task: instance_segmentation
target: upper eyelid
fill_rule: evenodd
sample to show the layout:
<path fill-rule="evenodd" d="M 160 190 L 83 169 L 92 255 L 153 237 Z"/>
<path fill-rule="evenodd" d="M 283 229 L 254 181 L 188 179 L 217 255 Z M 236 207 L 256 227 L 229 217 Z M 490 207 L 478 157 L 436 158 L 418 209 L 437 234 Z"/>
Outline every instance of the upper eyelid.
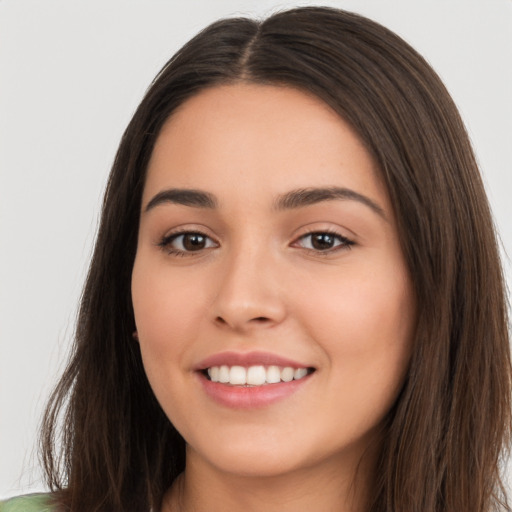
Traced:
<path fill-rule="evenodd" d="M 305 236 L 318 233 L 326 233 L 330 234 L 344 238 L 349 238 L 349 236 L 344 235 L 339 229 L 333 228 L 328 227 L 328 228 L 307 227 L 305 232 L 301 235 L 299 236 Z"/>
<path fill-rule="evenodd" d="M 175 239 L 186 234 L 198 234 L 207 238 L 217 245 L 220 245 L 218 238 L 208 233 L 209 230 L 202 226 L 197 228 L 193 226 L 189 227 L 182 226 L 174 229 L 163 236 L 158 240 L 156 245 L 163 247 L 167 245 Z M 331 235 L 338 238 L 347 245 L 351 246 L 356 244 L 353 236 L 343 234 L 340 230 L 331 228 L 313 227 L 309 227 L 304 233 L 294 235 L 290 244 L 291 245 L 296 244 L 299 240 L 312 235 L 322 233 Z"/>
<path fill-rule="evenodd" d="M 208 234 L 203 231 L 191 229 L 185 229 L 183 230 L 175 231 L 165 235 L 161 238 L 161 242 L 169 242 L 181 236 L 189 234 L 195 234 L 203 236 L 211 240 L 216 244 L 220 243 L 214 237 Z"/>
<path fill-rule="evenodd" d="M 319 233 L 324 233 L 339 237 L 340 238 L 355 243 L 356 235 L 351 232 L 347 234 L 345 233 L 346 229 L 328 227 L 324 228 L 320 227 L 311 227 L 307 226 L 305 232 L 294 235 L 294 240 L 297 240 L 303 237 Z"/>
<path fill-rule="evenodd" d="M 197 226 L 193 225 L 191 226 L 178 226 L 169 230 L 168 229 L 162 237 L 161 235 L 161 239 L 170 239 L 170 238 L 185 234 L 190 234 L 194 233 L 196 234 L 200 234 L 213 240 L 217 238 L 213 235 L 212 235 L 209 229 L 203 226 Z"/>

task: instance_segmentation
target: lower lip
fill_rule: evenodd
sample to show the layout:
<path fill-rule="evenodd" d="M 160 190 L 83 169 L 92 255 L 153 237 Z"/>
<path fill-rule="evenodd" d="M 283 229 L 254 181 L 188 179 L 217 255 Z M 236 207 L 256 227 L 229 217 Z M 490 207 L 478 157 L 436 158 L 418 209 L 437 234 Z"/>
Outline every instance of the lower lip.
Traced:
<path fill-rule="evenodd" d="M 200 381 L 207 395 L 219 404 L 227 407 L 240 409 L 261 408 L 272 404 L 291 396 L 296 392 L 311 378 L 312 373 L 300 379 L 287 382 L 283 382 L 258 386 L 233 386 L 211 381 L 205 377 L 202 373 L 198 373 Z"/>

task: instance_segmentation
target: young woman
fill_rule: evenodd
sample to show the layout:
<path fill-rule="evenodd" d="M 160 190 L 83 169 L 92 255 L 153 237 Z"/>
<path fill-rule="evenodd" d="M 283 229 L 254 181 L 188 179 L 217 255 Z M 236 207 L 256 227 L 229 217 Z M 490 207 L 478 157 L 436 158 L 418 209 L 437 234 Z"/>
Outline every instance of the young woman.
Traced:
<path fill-rule="evenodd" d="M 261 23 L 246 19 L 223 20 L 205 29 L 176 54 L 155 79 L 123 136 L 106 192 L 100 229 L 83 297 L 73 357 L 48 407 L 43 433 L 43 456 L 52 495 L 11 501 L 3 507 L 48 507 L 56 511 L 256 511 L 473 512 L 507 510 L 498 469 L 510 433 L 510 365 L 504 285 L 490 212 L 467 134 L 455 107 L 439 78 L 418 54 L 389 30 L 358 15 L 326 8 L 303 8 L 276 14 Z M 55 441 L 62 434 L 63 454 L 56 453 Z"/>

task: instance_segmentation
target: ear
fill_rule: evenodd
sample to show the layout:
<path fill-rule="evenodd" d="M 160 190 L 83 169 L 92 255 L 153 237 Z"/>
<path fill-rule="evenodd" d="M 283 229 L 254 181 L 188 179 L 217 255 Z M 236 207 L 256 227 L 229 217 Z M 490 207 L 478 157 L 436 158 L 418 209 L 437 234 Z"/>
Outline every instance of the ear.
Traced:
<path fill-rule="evenodd" d="M 137 341 L 139 340 L 138 332 L 135 330 L 132 334 L 133 339 Z"/>

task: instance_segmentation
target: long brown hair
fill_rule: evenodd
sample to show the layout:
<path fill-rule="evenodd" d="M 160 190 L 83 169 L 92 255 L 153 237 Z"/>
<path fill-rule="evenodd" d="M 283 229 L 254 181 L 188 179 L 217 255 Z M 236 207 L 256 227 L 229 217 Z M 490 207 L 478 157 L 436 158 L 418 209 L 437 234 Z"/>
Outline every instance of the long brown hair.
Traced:
<path fill-rule="evenodd" d="M 511 373 L 505 291 L 492 218 L 473 152 L 457 109 L 437 75 L 417 52 L 391 31 L 359 15 L 329 8 L 309 7 L 278 13 L 261 22 L 245 19 L 226 19 L 213 24 L 196 36 L 167 63 L 151 85 L 124 134 L 108 182 L 97 241 L 81 303 L 72 358 L 48 405 L 42 432 L 42 452 L 49 483 L 63 509 L 79 512 L 159 509 L 163 494 L 185 466 L 185 443 L 161 410 L 145 377 L 138 345 L 132 338 L 134 322 L 130 290 L 131 272 L 135 256 L 141 199 L 148 160 L 163 123 L 187 99 L 208 87 L 240 81 L 290 86 L 317 96 L 350 123 L 377 163 L 395 209 L 400 239 L 416 293 L 418 316 L 412 359 L 403 389 L 383 425 L 384 438 L 369 512 L 478 512 L 506 509 L 499 473 L 500 459 L 509 444 Z M 56 451 L 56 441 L 62 442 L 62 452 Z"/>

